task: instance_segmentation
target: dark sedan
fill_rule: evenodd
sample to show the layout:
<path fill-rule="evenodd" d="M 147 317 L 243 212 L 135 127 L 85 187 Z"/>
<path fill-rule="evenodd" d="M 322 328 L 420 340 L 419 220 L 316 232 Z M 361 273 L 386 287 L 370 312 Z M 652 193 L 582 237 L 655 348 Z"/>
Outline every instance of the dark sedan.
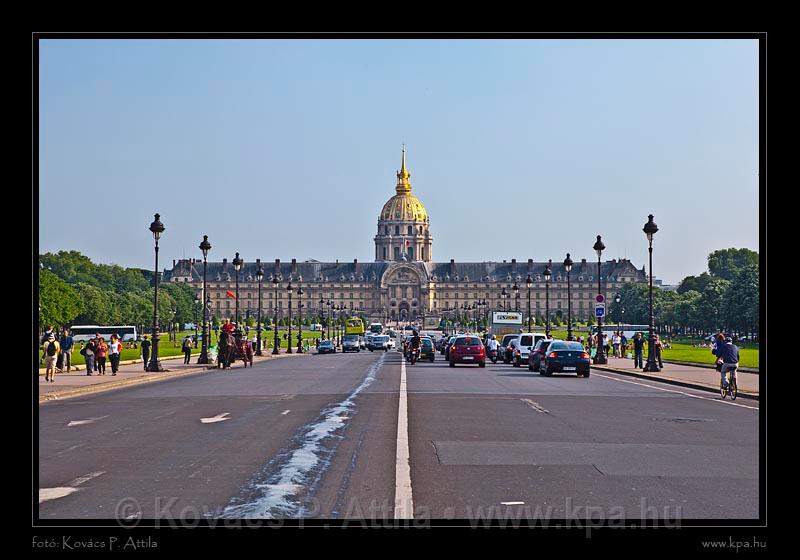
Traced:
<path fill-rule="evenodd" d="M 325 340 L 320 342 L 318 349 L 318 353 L 321 354 L 332 353 L 336 353 L 336 349 L 332 341 L 328 340 Z"/>
<path fill-rule="evenodd" d="M 549 376 L 553 374 L 562 372 L 567 373 L 575 372 L 578 376 L 589 377 L 590 373 L 590 356 L 579 342 L 553 341 L 549 346 L 545 355 L 545 359 L 541 361 L 539 373 L 545 375 Z"/>
<path fill-rule="evenodd" d="M 435 360 L 435 355 L 436 351 L 434 347 L 433 341 L 427 337 L 423 337 L 420 341 L 420 350 L 419 359 L 421 360 L 426 359 L 432 362 L 436 361 Z"/>

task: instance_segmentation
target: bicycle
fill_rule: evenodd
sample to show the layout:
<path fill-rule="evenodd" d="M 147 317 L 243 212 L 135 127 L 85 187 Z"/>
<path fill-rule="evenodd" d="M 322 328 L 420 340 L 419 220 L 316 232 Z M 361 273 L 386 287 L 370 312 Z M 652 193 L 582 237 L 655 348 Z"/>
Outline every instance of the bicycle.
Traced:
<path fill-rule="evenodd" d="M 726 399 L 726 396 L 730 396 L 732 401 L 737 399 L 738 392 L 736 378 L 733 374 L 735 374 L 737 368 L 729 370 L 726 374 L 726 381 L 721 380 L 720 385 L 720 391 L 722 399 Z"/>

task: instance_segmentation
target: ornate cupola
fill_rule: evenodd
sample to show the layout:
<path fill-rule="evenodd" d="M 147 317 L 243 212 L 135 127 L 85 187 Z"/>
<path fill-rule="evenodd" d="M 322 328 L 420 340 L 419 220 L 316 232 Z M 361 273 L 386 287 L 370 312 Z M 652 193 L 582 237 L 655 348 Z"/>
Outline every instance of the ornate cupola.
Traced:
<path fill-rule="evenodd" d="M 376 252 L 375 261 L 417 261 L 430 262 L 432 258 L 431 253 L 432 239 L 429 228 L 429 219 L 424 205 L 411 193 L 412 187 L 410 180 L 411 175 L 406 166 L 406 154 L 404 146 L 402 150 L 401 168 L 397 173 L 396 194 L 385 203 L 378 218 L 378 230 L 375 239 Z"/>

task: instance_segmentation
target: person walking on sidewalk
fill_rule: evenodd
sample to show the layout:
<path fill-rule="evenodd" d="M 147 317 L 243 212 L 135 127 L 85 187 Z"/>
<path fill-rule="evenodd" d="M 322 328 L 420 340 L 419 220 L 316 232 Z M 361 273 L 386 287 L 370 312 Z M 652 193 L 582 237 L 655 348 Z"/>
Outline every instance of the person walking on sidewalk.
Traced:
<path fill-rule="evenodd" d="M 105 341 L 101 336 L 96 346 L 96 359 L 97 369 L 100 375 L 105 375 L 105 367 L 106 359 L 108 351 L 108 346 Z"/>
<path fill-rule="evenodd" d="M 69 333 L 69 329 L 65 328 L 59 342 L 60 343 L 62 358 L 62 372 L 65 368 L 68 374 L 71 370 L 71 355 L 74 348 L 74 339 Z"/>
<path fill-rule="evenodd" d="M 663 345 L 659 335 L 655 335 L 655 356 L 658 363 L 660 369 L 663 369 L 662 355 Z"/>
<path fill-rule="evenodd" d="M 48 338 L 44 343 L 42 347 L 45 363 L 45 382 L 54 382 L 54 377 L 55 367 L 60 348 L 58 341 L 56 341 L 55 336 L 51 333 Z"/>
<path fill-rule="evenodd" d="M 643 350 L 645 342 L 644 338 L 641 332 L 637 332 L 633 338 L 634 358 L 634 368 L 643 368 Z"/>
<path fill-rule="evenodd" d="M 184 354 L 184 364 L 190 364 L 190 359 L 192 348 L 192 341 L 191 336 L 187 335 L 182 342 L 182 350 Z"/>
<path fill-rule="evenodd" d="M 108 355 L 112 370 L 112 375 L 116 376 L 118 371 L 120 362 L 122 345 L 119 335 L 113 333 L 109 347 L 109 355 Z"/>
<path fill-rule="evenodd" d="M 146 334 L 142 337 L 141 348 L 141 356 L 143 361 L 144 371 L 148 371 L 147 370 L 150 354 L 151 342 Z"/>
<path fill-rule="evenodd" d="M 81 354 L 84 356 L 87 375 L 91 376 L 95 366 L 95 354 L 96 348 L 94 339 L 90 339 L 86 344 L 81 350 Z"/>
<path fill-rule="evenodd" d="M 621 338 L 616 330 L 613 336 L 612 342 L 614 351 L 614 358 L 621 358 L 621 352 L 620 348 L 621 342 Z"/>

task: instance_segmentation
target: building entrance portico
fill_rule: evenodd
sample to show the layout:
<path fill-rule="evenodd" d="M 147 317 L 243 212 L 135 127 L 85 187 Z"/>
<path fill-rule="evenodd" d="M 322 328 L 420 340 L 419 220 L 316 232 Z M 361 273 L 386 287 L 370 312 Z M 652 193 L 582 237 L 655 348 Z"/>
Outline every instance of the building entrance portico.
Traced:
<path fill-rule="evenodd" d="M 399 318 L 401 320 L 415 320 L 422 310 L 428 294 L 427 273 L 419 262 L 398 262 L 390 265 L 385 272 L 381 280 L 381 289 L 382 305 L 390 309 L 390 316 Z"/>

